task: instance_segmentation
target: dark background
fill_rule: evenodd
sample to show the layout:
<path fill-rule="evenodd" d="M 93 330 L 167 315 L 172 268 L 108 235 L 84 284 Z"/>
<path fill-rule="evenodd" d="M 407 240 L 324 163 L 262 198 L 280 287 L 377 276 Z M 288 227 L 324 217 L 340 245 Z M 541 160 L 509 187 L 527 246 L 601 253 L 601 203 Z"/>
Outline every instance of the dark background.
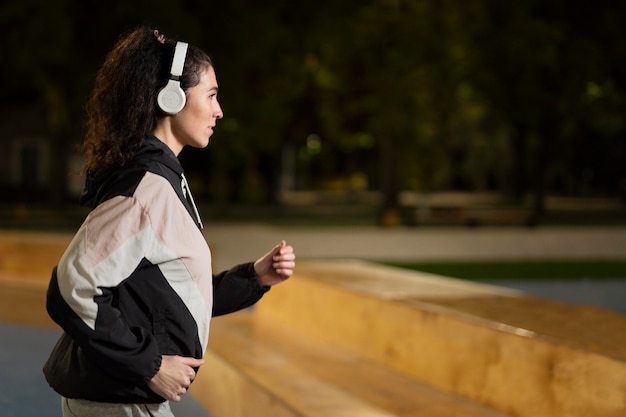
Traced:
<path fill-rule="evenodd" d="M 491 197 L 461 204 L 524 211 L 523 222 L 536 225 L 560 207 L 622 222 L 626 197 L 626 114 L 624 106 L 626 57 L 626 3 L 618 1 L 475 0 L 470 2 L 433 0 L 254 1 L 160 0 L 143 1 L 24 0 L 3 2 L 0 8 L 0 137 L 3 142 L 0 166 L 2 199 L 11 207 L 40 204 L 58 208 L 75 201 L 81 182 L 74 174 L 80 164 L 74 149 L 82 138 L 84 109 L 98 66 L 120 35 L 140 24 L 155 27 L 167 36 L 197 44 L 213 57 L 220 86 L 220 99 L 225 115 L 206 150 L 184 150 L 181 157 L 198 200 L 206 206 L 279 206 L 315 204 L 329 200 L 371 205 L 381 218 L 399 212 L 400 221 L 416 222 L 435 218 L 434 214 L 457 208 L 457 204 L 429 198 L 450 192 Z M 431 210 L 430 217 L 415 215 L 421 204 Z M 317 192 L 315 199 L 302 200 L 303 192 Z"/>

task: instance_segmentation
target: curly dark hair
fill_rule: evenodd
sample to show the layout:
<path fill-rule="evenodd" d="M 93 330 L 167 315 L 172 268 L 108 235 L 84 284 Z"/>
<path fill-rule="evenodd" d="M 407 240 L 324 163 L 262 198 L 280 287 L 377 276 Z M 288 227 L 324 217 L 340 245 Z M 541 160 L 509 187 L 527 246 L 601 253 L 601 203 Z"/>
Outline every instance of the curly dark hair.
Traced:
<path fill-rule="evenodd" d="M 122 37 L 108 54 L 96 76 L 94 89 L 87 105 L 86 134 L 81 147 L 85 157 L 83 170 L 93 177 L 98 178 L 110 170 L 124 165 L 141 146 L 144 140 L 154 129 L 158 120 L 166 115 L 157 105 L 158 91 L 167 84 L 175 47 L 177 41 L 161 38 L 155 30 L 144 27 L 139 27 Z M 181 80 L 181 88 L 186 91 L 200 82 L 200 74 L 213 64 L 208 55 L 196 47 L 189 45 Z"/>

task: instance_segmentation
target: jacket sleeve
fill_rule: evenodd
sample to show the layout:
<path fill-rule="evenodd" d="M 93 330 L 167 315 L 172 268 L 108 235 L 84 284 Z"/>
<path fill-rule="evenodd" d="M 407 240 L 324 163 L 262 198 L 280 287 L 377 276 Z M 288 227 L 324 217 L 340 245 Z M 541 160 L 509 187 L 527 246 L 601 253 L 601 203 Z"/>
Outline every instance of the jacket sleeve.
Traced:
<path fill-rule="evenodd" d="M 91 213 L 70 244 L 53 273 L 47 294 L 47 309 L 50 316 L 82 349 L 86 358 L 104 372 L 119 379 L 136 384 L 146 384 L 156 373 L 162 364 L 158 345 L 153 335 L 146 329 L 138 326 L 130 327 L 117 307 L 115 294 L 117 286 L 134 272 L 149 250 L 153 240 L 149 220 L 141 207 L 129 198 L 120 197 L 104 203 Z"/>
<path fill-rule="evenodd" d="M 161 364 L 161 357 L 155 344 L 148 333 L 139 329 L 129 330 L 120 320 L 119 325 L 105 329 L 98 325 L 97 331 L 86 326 L 78 314 L 64 300 L 59 289 L 57 277 L 57 268 L 53 272 L 47 294 L 47 309 L 50 316 L 80 348 L 79 349 L 91 363 L 95 365 L 99 371 L 107 374 L 112 378 L 124 380 L 134 385 L 146 385 L 158 370 Z M 74 364 L 64 363 L 63 366 L 74 366 L 87 373 L 91 365 L 87 363 Z M 56 371 L 60 375 L 64 375 L 64 371 Z M 73 381 L 64 381 L 69 384 Z M 120 337 L 114 337 L 119 333 Z"/>
<path fill-rule="evenodd" d="M 213 276 L 213 292 L 214 296 L 212 316 L 218 316 L 228 314 L 248 307 L 256 303 L 271 288 L 260 285 L 255 272 L 253 263 L 245 263 Z"/>

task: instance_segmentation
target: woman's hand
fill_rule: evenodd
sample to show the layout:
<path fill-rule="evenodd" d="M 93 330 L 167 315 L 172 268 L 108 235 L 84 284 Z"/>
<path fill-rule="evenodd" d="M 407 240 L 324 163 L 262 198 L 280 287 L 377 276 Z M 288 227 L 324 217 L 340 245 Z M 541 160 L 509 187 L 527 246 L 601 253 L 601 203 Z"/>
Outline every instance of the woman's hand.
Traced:
<path fill-rule="evenodd" d="M 254 263 L 254 269 L 258 277 L 260 284 L 264 286 L 272 286 L 281 282 L 289 278 L 293 273 L 296 258 L 293 247 L 287 245 L 284 240 L 269 252 Z"/>
<path fill-rule="evenodd" d="M 177 402 L 181 400 L 181 395 L 185 394 L 189 386 L 197 374 L 194 369 L 202 365 L 204 360 L 190 357 L 172 356 L 163 355 L 161 366 L 157 373 L 151 380 L 148 385 L 151 390 L 167 400 Z"/>

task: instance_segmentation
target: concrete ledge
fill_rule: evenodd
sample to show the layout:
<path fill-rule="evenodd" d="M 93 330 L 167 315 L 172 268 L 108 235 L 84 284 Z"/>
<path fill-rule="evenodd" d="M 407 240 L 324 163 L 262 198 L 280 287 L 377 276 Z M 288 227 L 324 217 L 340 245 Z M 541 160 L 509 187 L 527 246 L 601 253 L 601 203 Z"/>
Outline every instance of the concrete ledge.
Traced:
<path fill-rule="evenodd" d="M 40 233 L 34 232 L 2 231 L 0 234 L 0 271 L 28 274 L 35 276 L 46 276 L 49 278 L 52 268 L 56 265 L 59 259 L 71 241 L 72 236 L 67 234 Z"/>
<path fill-rule="evenodd" d="M 280 326 L 252 310 L 214 319 L 205 366 L 190 389 L 193 396 L 217 417 L 273 417 L 277 416 L 294 417 L 395 417 L 506 417 L 506 415 L 472 402 L 460 396 L 444 392 L 399 372 L 345 350 L 329 346 L 313 339 L 305 331 Z"/>
<path fill-rule="evenodd" d="M 45 307 L 45 296 L 52 269 L 56 264 L 71 240 L 71 235 L 29 232 L 23 232 L 1 231 L 0 236 L 0 320 L 12 323 L 50 327 L 57 327 L 48 316 Z"/>
<path fill-rule="evenodd" d="M 288 285 L 276 287 L 258 304 L 256 313 L 281 326 L 306 330 L 307 334 L 325 344 L 350 351 L 448 392 L 452 392 L 511 415 L 524 417 L 583 416 L 622 417 L 626 406 L 626 350 L 623 342 L 626 332 L 626 316 L 594 308 L 570 305 L 527 296 L 521 293 L 427 274 L 422 274 L 360 262 L 335 261 L 323 263 L 299 264 L 297 274 Z"/>

